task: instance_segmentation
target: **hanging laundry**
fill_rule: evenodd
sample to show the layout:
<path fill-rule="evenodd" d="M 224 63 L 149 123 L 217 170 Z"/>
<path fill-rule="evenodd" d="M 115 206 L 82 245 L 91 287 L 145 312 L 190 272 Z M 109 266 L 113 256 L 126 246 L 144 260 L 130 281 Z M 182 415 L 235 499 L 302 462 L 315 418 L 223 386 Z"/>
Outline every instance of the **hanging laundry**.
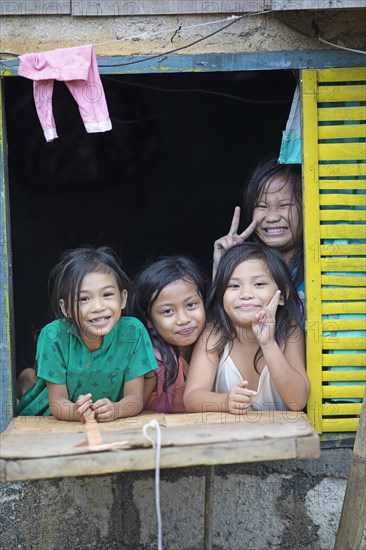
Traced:
<path fill-rule="evenodd" d="M 54 80 L 64 81 L 78 105 L 80 114 L 88 133 L 105 132 L 112 128 L 102 83 L 100 77 L 93 45 L 84 45 L 68 48 L 64 48 L 38 53 L 24 54 L 19 57 L 20 61 L 18 75 L 33 80 L 34 99 L 38 116 L 47 142 L 52 141 L 58 137 L 52 109 L 52 100 Z"/>
<path fill-rule="evenodd" d="M 294 94 L 289 116 L 285 131 L 283 131 L 280 152 L 278 160 L 279 164 L 302 164 L 302 149 L 301 126 L 301 102 L 299 85 L 297 85 Z"/>

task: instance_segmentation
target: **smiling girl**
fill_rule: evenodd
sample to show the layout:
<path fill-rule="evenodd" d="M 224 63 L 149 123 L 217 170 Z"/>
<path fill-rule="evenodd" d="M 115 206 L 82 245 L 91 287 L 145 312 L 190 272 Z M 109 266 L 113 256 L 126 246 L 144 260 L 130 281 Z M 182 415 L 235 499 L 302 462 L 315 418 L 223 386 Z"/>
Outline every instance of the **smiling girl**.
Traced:
<path fill-rule="evenodd" d="M 89 415 L 101 423 L 138 414 L 143 408 L 143 383 L 145 374 L 157 368 L 150 339 L 143 325 L 136 318 L 121 316 L 126 306 L 129 280 L 121 268 L 112 250 L 106 247 L 85 247 L 65 252 L 50 274 L 51 304 L 55 320 L 43 328 L 38 338 L 36 360 L 38 370 L 36 383 L 21 397 L 17 415 L 52 415 L 61 420 L 74 421 L 83 420 L 84 415 Z"/>
<path fill-rule="evenodd" d="M 300 165 L 281 165 L 275 159 L 260 162 L 251 174 L 244 189 L 242 220 L 246 228 L 241 234 L 237 233 L 240 217 L 240 207 L 235 207 L 231 227 L 227 235 L 217 240 L 214 245 L 214 273 L 217 268 L 223 253 L 234 245 L 241 244 L 247 240 L 263 243 L 278 250 L 286 261 L 290 269 L 293 282 L 298 291 L 301 298 L 303 298 L 304 288 L 303 226 L 302 205 L 302 178 Z"/>
<path fill-rule="evenodd" d="M 208 323 L 193 352 L 184 398 L 186 409 L 191 412 L 201 412 L 208 409 L 240 414 L 249 408 L 260 410 L 300 410 L 305 406 L 309 389 L 309 385 L 305 370 L 305 354 L 303 333 L 301 329 L 301 316 L 298 297 L 292 286 L 289 271 L 283 259 L 277 251 L 260 244 L 247 242 L 229 249 L 222 258 L 207 300 L 207 311 Z"/>
<path fill-rule="evenodd" d="M 145 376 L 144 403 L 144 409 L 160 412 L 171 413 L 184 412 L 183 394 L 193 347 L 204 327 L 205 321 L 205 313 L 204 304 L 206 285 L 206 278 L 202 269 L 193 259 L 183 256 L 172 256 L 159 259 L 145 269 L 137 276 L 131 302 L 131 312 L 144 323 L 148 330 L 154 346 L 155 355 L 159 366 L 159 370 Z"/>

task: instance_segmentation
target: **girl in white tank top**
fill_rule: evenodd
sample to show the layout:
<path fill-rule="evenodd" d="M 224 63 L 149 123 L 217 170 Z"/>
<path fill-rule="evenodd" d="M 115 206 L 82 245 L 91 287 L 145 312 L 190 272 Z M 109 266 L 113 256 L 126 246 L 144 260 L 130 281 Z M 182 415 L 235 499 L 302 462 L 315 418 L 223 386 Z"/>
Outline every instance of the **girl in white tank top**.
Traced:
<path fill-rule="evenodd" d="M 184 398 L 186 409 L 191 412 L 216 411 L 243 414 L 247 409 L 266 410 L 301 410 L 305 406 L 310 388 L 305 369 L 305 350 L 303 332 L 301 328 L 301 311 L 297 294 L 292 284 L 290 272 L 280 253 L 262 244 L 245 242 L 228 250 L 222 258 L 208 297 L 207 308 L 208 323 L 193 352 Z"/>

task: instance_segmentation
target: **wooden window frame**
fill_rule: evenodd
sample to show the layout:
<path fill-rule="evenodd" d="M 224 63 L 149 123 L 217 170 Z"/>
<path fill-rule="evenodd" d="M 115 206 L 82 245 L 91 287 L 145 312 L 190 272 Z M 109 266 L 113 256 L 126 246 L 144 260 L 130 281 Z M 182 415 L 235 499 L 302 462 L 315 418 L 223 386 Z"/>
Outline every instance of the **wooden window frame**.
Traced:
<path fill-rule="evenodd" d="M 13 60 L 5 65 L 7 68 L 0 83 L 0 159 L 1 190 L 0 199 L 0 249 L 1 253 L 0 262 L 0 321 L 2 329 L 0 333 L 0 356 L 1 374 L 0 389 L 1 407 L 0 430 L 5 428 L 14 415 L 15 408 L 14 383 L 15 363 L 14 330 L 11 247 L 7 161 L 7 150 L 3 97 L 3 90 L 4 78 L 17 76 L 17 61 Z M 316 52 L 276 52 L 252 54 L 220 54 L 220 71 L 273 70 L 282 70 L 323 67 L 355 67 L 360 66 L 364 59 L 362 55 L 349 52 L 328 50 Z M 135 57 L 136 65 L 125 65 L 125 57 L 106 57 L 97 59 L 101 74 L 136 74 L 137 65 L 140 73 L 175 72 L 187 71 L 218 72 L 218 54 L 207 54 L 205 55 L 174 55 L 167 57 L 162 54 L 163 63 L 159 63 L 155 56 L 151 62 L 145 57 Z"/>

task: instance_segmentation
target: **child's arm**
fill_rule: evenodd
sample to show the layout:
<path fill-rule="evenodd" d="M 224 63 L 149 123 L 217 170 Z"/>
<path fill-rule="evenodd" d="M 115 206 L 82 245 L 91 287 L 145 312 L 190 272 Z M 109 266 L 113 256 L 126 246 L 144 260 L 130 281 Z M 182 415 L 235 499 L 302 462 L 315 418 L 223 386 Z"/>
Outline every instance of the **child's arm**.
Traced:
<path fill-rule="evenodd" d="M 156 371 L 155 371 L 145 374 L 144 379 L 144 394 L 143 398 L 144 406 L 145 407 L 151 395 L 156 388 L 157 382 L 157 376 Z"/>
<path fill-rule="evenodd" d="M 274 336 L 275 328 L 275 316 L 280 298 L 280 291 L 277 291 L 270 303 L 258 316 L 257 322 L 252 325 L 253 330 L 261 347 L 264 357 L 264 361 L 270 373 L 272 381 L 280 396 L 290 410 L 296 411 L 301 410 L 305 407 L 309 391 L 309 382 L 306 374 L 305 365 L 305 351 L 304 336 L 301 328 L 296 328 L 287 342 L 283 352 L 275 340 Z"/>
<path fill-rule="evenodd" d="M 120 418 L 124 418 L 134 416 L 140 413 L 143 407 L 144 383 L 144 375 L 124 383 L 124 397 L 119 402 L 113 403 L 107 398 L 103 398 L 93 403 L 91 408 L 95 413 L 95 419 L 99 422 L 109 422 Z"/>
<path fill-rule="evenodd" d="M 204 333 L 197 342 L 192 355 L 184 396 L 184 403 L 188 412 L 229 412 L 235 414 L 240 414 L 250 406 L 252 399 L 257 393 L 247 389 L 247 382 L 245 381 L 238 386 L 233 387 L 228 393 L 219 393 L 212 391 L 219 364 L 219 353 L 207 350 L 207 346 L 214 347 L 216 338 L 211 336 L 207 338 L 207 334 Z"/>
<path fill-rule="evenodd" d="M 49 400 L 49 404 L 50 410 L 53 416 L 60 420 L 69 421 L 84 421 L 84 414 L 91 414 L 92 395 L 89 393 L 85 395 L 80 395 L 76 403 L 70 402 L 67 387 L 68 386 L 61 384 L 55 384 L 47 381 Z"/>
<path fill-rule="evenodd" d="M 26 393 L 28 389 L 34 385 L 37 379 L 36 369 L 32 367 L 27 367 L 21 372 L 19 376 L 16 380 L 15 386 L 16 394 L 19 399 Z"/>

